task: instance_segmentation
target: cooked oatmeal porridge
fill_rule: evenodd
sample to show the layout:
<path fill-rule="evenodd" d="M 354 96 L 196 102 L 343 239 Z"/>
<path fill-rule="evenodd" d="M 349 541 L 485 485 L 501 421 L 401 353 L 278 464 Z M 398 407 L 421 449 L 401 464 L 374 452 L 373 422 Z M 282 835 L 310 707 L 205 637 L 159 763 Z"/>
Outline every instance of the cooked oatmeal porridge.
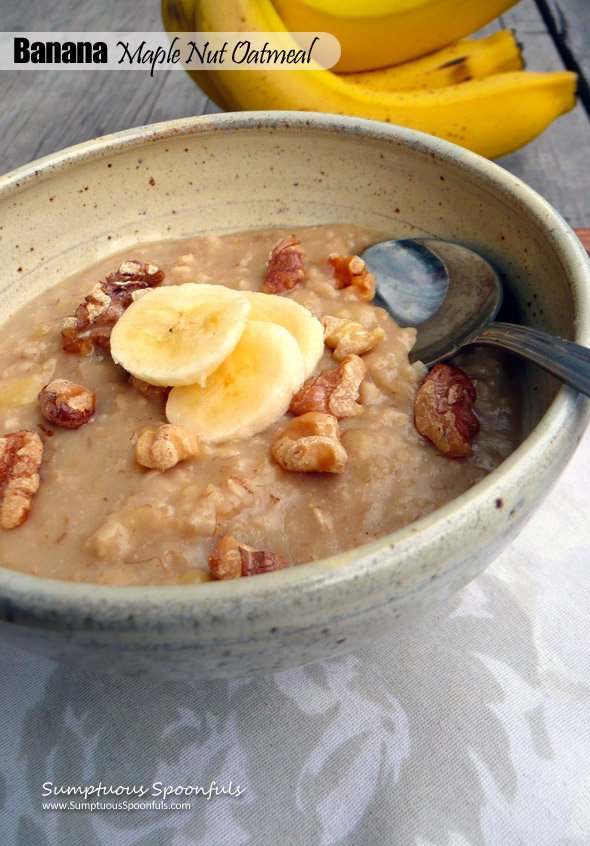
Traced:
<path fill-rule="evenodd" d="M 428 417 L 438 389 L 429 377 L 415 406 L 416 395 L 427 373 L 422 363 L 409 361 L 416 330 L 399 328 L 387 314 L 371 304 L 371 279 L 355 256 L 381 236 L 352 225 L 328 225 L 292 230 L 275 229 L 224 236 L 202 235 L 180 241 L 148 244 L 107 259 L 30 302 L 5 327 L 0 344 L 0 421 L 5 456 L 0 455 L 0 480 L 5 516 L 0 533 L 0 564 L 46 577 L 105 584 L 132 585 L 186 584 L 237 575 L 248 575 L 311 561 L 360 545 L 408 524 L 461 494 L 499 464 L 517 446 L 520 416 L 518 387 L 499 355 L 478 348 L 461 357 L 459 366 L 439 373 L 461 397 L 457 449 L 446 435 L 437 446 Z M 212 285 L 223 285 L 230 305 L 206 319 L 214 340 L 202 348 L 208 366 L 176 382 L 167 380 L 166 366 L 150 381 L 142 369 L 154 350 L 129 366 L 125 355 L 133 355 L 133 331 L 145 330 L 148 303 L 168 303 L 171 285 L 198 297 Z M 262 305 L 253 297 L 251 312 L 233 292 L 265 292 L 299 304 L 314 315 L 307 346 L 280 326 L 270 330 Z M 228 364 L 240 349 L 245 374 L 249 351 L 265 344 L 264 373 L 279 386 L 270 396 L 252 381 L 221 401 L 221 388 L 242 380 L 242 371 Z M 142 276 L 125 301 L 116 301 L 104 280 L 127 281 Z M 218 338 L 234 331 L 234 316 L 242 328 L 221 355 Z M 110 323 L 106 331 L 95 318 L 109 307 Z M 87 295 L 101 279 L 102 288 L 89 300 Z M 112 356 L 133 369 L 132 377 Z M 13 505 L 17 518 L 5 517 Z M 200 412 L 206 396 L 207 416 Z"/>

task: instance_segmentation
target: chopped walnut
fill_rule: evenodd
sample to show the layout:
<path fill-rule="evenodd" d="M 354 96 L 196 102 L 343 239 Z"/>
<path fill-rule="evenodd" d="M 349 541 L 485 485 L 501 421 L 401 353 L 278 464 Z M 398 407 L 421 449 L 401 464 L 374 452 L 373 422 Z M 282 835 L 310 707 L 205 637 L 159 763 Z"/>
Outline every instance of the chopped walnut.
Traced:
<path fill-rule="evenodd" d="M 426 376 L 416 395 L 414 410 L 416 428 L 423 436 L 428 438 L 448 458 L 462 458 L 470 455 L 472 438 L 479 432 L 479 421 L 471 409 L 476 397 L 476 391 L 469 377 L 460 369 L 448 364 L 437 364 Z"/>
<path fill-rule="evenodd" d="M 279 243 L 272 251 L 268 264 L 266 278 L 262 286 L 262 292 L 273 294 L 283 294 L 293 289 L 304 277 L 304 267 L 303 260 L 305 253 L 299 240 L 294 235 L 290 235 Z"/>
<path fill-rule="evenodd" d="M 31 506 L 32 498 L 39 486 L 39 469 L 42 459 L 43 447 L 40 437 L 34 432 L 27 430 L 20 430 L 0 437 L 0 491 L 1 495 L 0 516 L 0 526 L 5 529 L 15 528 L 26 521 Z"/>
<path fill-rule="evenodd" d="M 218 579 L 227 579 L 251 576 L 288 568 L 290 564 L 282 557 L 273 553 L 255 550 L 251 547 L 241 544 L 231 536 L 224 536 L 208 559 L 209 568 L 214 577 Z"/>
<path fill-rule="evenodd" d="M 104 281 L 98 282 L 72 315 L 65 318 L 61 323 L 62 347 L 65 352 L 88 356 L 96 346 L 110 352 L 110 338 L 113 326 L 133 300 L 135 292 L 160 285 L 164 277 L 164 272 L 156 265 L 150 262 L 126 261 L 119 266 L 118 270 L 107 275 Z"/>
<path fill-rule="evenodd" d="M 357 322 L 345 318 L 341 318 L 328 315 L 323 317 L 321 321 L 324 327 L 324 339 L 327 346 L 333 350 L 333 356 L 337 361 L 341 361 L 349 354 L 361 355 L 373 349 L 385 336 L 385 332 L 379 325 L 371 329 L 367 329 Z"/>
<path fill-rule="evenodd" d="M 271 453 L 276 462 L 285 470 L 299 472 L 317 472 L 342 473 L 347 461 L 347 454 L 340 441 L 340 431 L 336 417 L 329 414 L 318 412 L 308 412 L 291 421 L 271 447 Z"/>
<path fill-rule="evenodd" d="M 331 414 L 338 418 L 357 416 L 362 413 L 362 407 L 357 401 L 359 397 L 359 388 L 367 369 L 363 360 L 358 355 L 347 355 L 337 369 L 323 371 L 316 377 L 311 377 L 293 397 L 289 410 L 296 415 L 300 415 L 314 411 Z"/>
<path fill-rule="evenodd" d="M 87 423 L 94 412 L 96 401 L 95 394 L 84 386 L 65 379 L 56 379 L 46 385 L 38 395 L 41 413 L 49 422 L 62 427 L 76 429 Z"/>
<path fill-rule="evenodd" d="M 328 259 L 333 268 L 337 289 L 348 289 L 358 299 L 371 302 L 375 295 L 375 278 L 373 274 L 369 273 L 362 258 L 355 255 L 346 257 L 336 254 L 331 254 Z"/>
<path fill-rule="evenodd" d="M 147 427 L 141 430 L 135 447 L 135 456 L 138 463 L 148 468 L 164 471 L 173 467 L 180 461 L 193 457 L 199 453 L 199 440 L 195 434 L 182 426 L 170 424 L 162 424 L 157 430 L 151 427 Z"/>
<path fill-rule="evenodd" d="M 287 428 L 282 432 L 283 436 L 287 431 L 292 439 L 296 439 L 314 436 L 319 436 L 339 440 L 340 438 L 340 430 L 336 416 L 321 412 L 308 412 L 289 421 Z"/>
<path fill-rule="evenodd" d="M 130 374 L 129 384 L 142 395 L 148 399 L 153 400 L 163 401 L 167 398 L 171 388 L 167 387 L 152 385 Z"/>

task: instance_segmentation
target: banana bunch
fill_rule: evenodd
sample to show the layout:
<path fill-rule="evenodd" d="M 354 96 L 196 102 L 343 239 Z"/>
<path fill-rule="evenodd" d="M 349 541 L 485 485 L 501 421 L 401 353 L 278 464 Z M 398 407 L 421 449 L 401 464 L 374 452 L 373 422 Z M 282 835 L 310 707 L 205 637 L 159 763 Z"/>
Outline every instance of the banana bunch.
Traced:
<path fill-rule="evenodd" d="M 111 338 L 112 358 L 133 375 L 149 384 L 172 387 L 167 400 L 166 415 L 169 422 L 187 428 L 204 441 L 216 442 L 249 437 L 265 429 L 285 414 L 293 396 L 315 369 L 324 350 L 324 327 L 306 308 L 287 298 L 266 293 L 237 291 L 220 285 L 186 283 L 149 290 L 130 305 L 115 325 Z"/>
<path fill-rule="evenodd" d="M 552 121 L 575 106 L 576 75 L 570 72 L 536 73 L 523 71 L 522 52 L 512 33 L 505 30 L 487 38 L 458 41 L 514 5 L 514 0 L 294 0 L 183 0 L 162 0 L 163 20 L 168 31 L 237 32 L 281 32 L 283 39 L 292 31 L 329 31 L 339 39 L 343 50 L 337 73 L 323 69 L 222 69 L 188 71 L 209 98 L 226 110 L 303 110 L 343 114 L 384 121 L 422 131 L 453 142 L 489 158 L 497 158 L 514 151 L 538 136 Z"/>

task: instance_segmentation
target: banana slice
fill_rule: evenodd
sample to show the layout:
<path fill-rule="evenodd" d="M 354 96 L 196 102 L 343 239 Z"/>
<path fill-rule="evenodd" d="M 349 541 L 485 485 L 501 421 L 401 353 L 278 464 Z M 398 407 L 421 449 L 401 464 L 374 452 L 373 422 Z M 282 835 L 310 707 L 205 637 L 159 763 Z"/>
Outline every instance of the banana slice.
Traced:
<path fill-rule="evenodd" d="M 249 301 L 243 293 L 218 285 L 187 283 L 150 290 L 129 306 L 114 326 L 111 337 L 112 358 L 134 376 L 152 385 L 169 386 L 205 384 L 207 377 L 215 371 L 236 346 L 246 325 L 250 309 Z"/>
<path fill-rule="evenodd" d="M 293 335 L 299 346 L 304 360 L 306 378 L 313 373 L 324 351 L 324 333 L 322 324 L 308 309 L 296 302 L 284 297 L 266 293 L 245 291 L 251 307 L 249 319 L 256 321 L 269 321 L 284 327 Z"/>
<path fill-rule="evenodd" d="M 176 387 L 170 392 L 166 408 L 167 419 L 171 423 L 184 426 L 206 441 L 219 442 L 235 438 L 247 438 L 265 429 L 277 420 L 287 411 L 293 395 L 302 386 L 305 376 L 305 365 L 297 342 L 285 327 L 269 322 L 248 321 L 237 346 L 221 365 L 207 380 L 205 386 Z"/>

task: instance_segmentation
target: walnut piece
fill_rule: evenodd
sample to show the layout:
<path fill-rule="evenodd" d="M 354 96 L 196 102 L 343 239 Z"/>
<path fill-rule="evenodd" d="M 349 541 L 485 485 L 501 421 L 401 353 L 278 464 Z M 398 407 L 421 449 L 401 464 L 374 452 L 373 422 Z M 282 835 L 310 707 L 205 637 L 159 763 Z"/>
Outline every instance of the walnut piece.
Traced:
<path fill-rule="evenodd" d="M 333 350 L 333 357 L 338 361 L 342 361 L 347 355 L 354 354 L 359 356 L 373 349 L 385 336 L 385 332 L 379 325 L 371 329 L 367 329 L 357 322 L 344 318 L 327 315 L 321 319 L 324 329 L 324 336 L 325 344 Z"/>
<path fill-rule="evenodd" d="M 304 277 L 304 267 L 303 260 L 305 253 L 299 240 L 294 235 L 290 235 L 281 241 L 273 250 L 268 262 L 266 278 L 262 286 L 262 292 L 273 294 L 283 294 L 293 289 Z"/>
<path fill-rule="evenodd" d="M 182 426 L 170 424 L 164 424 L 155 429 L 151 427 L 146 427 L 141 430 L 135 447 L 135 456 L 138 463 L 148 468 L 164 471 L 173 467 L 180 461 L 193 457 L 199 453 L 199 441 L 197 435 Z"/>
<path fill-rule="evenodd" d="M 0 526 L 4 529 L 14 528 L 24 523 L 31 507 L 32 498 L 39 486 L 39 468 L 42 460 L 43 446 L 40 437 L 34 432 L 27 430 L 19 430 L 0 437 L 0 493 L 1 497 L 0 514 Z"/>
<path fill-rule="evenodd" d="M 419 433 L 430 440 L 448 458 L 462 458 L 470 455 L 472 438 L 479 432 L 479 421 L 471 409 L 476 397 L 476 391 L 469 377 L 460 369 L 448 364 L 437 364 L 426 376 L 417 393 L 414 408 L 415 425 Z"/>
<path fill-rule="evenodd" d="M 364 410 L 358 402 L 360 385 L 367 371 L 366 364 L 358 355 L 347 355 L 337 369 L 322 371 L 317 377 L 308 379 L 292 399 L 289 410 L 296 415 L 300 415 L 310 412 L 321 412 L 333 415 L 338 418 L 358 416 Z"/>
<path fill-rule="evenodd" d="M 110 352 L 110 338 L 113 327 L 122 314 L 134 299 L 134 292 L 160 285 L 164 277 L 164 273 L 155 263 L 130 260 L 122 263 L 116 271 L 106 275 L 105 280 L 98 283 L 78 306 L 74 314 L 65 318 L 61 323 L 62 347 L 65 352 L 81 355 L 90 355 L 96 346 Z"/>
<path fill-rule="evenodd" d="M 224 536 L 208 559 L 209 568 L 213 576 L 218 579 L 227 579 L 251 576 L 274 571 L 285 569 L 291 566 L 284 558 L 273 553 L 255 550 L 251 547 L 241 544 L 231 536 Z"/>
<path fill-rule="evenodd" d="M 143 396 L 151 400 L 165 401 L 166 400 L 171 389 L 170 387 L 152 385 L 130 374 L 129 384 Z"/>
<path fill-rule="evenodd" d="M 84 386 L 65 379 L 56 379 L 46 385 L 38 394 L 41 412 L 46 419 L 54 425 L 74 429 L 78 428 L 87 423 L 94 412 L 96 403 L 95 394 Z"/>
<path fill-rule="evenodd" d="M 362 258 L 355 255 L 345 257 L 337 254 L 331 254 L 327 259 L 334 269 L 334 276 L 337 289 L 347 289 L 358 299 L 371 302 L 375 295 L 375 278 L 373 274 L 369 273 Z"/>
<path fill-rule="evenodd" d="M 335 416 L 320 412 L 308 412 L 291 421 L 271 447 L 271 453 L 276 462 L 285 470 L 297 472 L 317 472 L 342 473 L 347 461 L 347 454 L 340 441 L 340 430 Z"/>

